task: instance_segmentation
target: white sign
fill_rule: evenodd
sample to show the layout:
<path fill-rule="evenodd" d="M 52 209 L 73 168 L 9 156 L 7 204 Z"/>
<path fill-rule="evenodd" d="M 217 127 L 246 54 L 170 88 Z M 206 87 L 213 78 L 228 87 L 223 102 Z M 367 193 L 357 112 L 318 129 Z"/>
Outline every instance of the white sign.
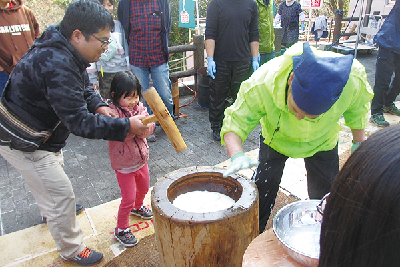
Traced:
<path fill-rule="evenodd" d="M 304 10 L 304 8 L 309 9 L 307 8 L 317 9 L 321 8 L 323 4 L 323 1 L 321 0 L 302 0 L 300 1 L 301 5 L 301 6 Z"/>

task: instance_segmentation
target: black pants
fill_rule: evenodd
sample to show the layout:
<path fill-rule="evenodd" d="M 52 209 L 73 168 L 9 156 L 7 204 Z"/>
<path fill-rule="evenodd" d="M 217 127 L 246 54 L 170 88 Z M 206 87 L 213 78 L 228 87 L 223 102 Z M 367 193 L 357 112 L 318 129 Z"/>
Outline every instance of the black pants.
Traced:
<path fill-rule="evenodd" d="M 371 114 L 381 113 L 383 112 L 382 108 L 385 106 L 389 106 L 393 103 L 400 92 L 400 55 L 380 46 L 378 53 L 376 65 L 375 81 L 374 92 L 374 97 L 371 104 Z M 392 79 L 393 72 L 396 74 L 392 82 Z"/>
<path fill-rule="evenodd" d="M 212 130 L 221 130 L 225 109 L 233 103 L 236 99 L 239 88 L 242 82 L 250 77 L 252 71 L 251 66 L 251 61 L 240 61 L 234 62 L 223 61 L 219 62 L 216 62 L 216 68 L 215 79 L 210 79 L 209 91 L 210 93 L 209 119 Z"/>
<path fill-rule="evenodd" d="M 252 178 L 255 182 L 259 191 L 259 227 L 260 233 L 263 232 L 275 203 L 275 199 L 277 195 L 282 176 L 285 163 L 288 157 L 276 151 L 264 143 L 264 139 L 260 134 L 260 142 L 259 159 L 260 163 Z M 334 179 L 339 171 L 339 167 L 338 144 L 335 148 L 329 151 L 324 151 L 318 152 L 312 156 L 304 159 L 307 172 L 308 195 L 310 199 L 321 199 L 325 194 L 329 192 Z"/>

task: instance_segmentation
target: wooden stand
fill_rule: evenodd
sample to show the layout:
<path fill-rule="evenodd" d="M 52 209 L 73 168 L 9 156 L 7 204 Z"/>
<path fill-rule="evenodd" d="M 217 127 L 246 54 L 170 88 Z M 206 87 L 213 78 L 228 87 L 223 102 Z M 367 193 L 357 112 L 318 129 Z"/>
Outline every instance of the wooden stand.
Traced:
<path fill-rule="evenodd" d="M 151 197 L 151 201 L 154 218 L 154 224 L 156 240 L 161 262 L 164 267 L 178 267 L 219 266 L 240 267 L 242 263 L 242 257 L 248 245 L 258 234 L 258 190 L 253 182 L 239 175 L 233 175 L 227 178 L 221 177 L 224 169 L 213 167 L 192 167 L 182 169 L 169 173 L 155 184 Z M 179 209 L 171 203 L 180 194 L 197 190 L 222 193 L 234 199 L 236 203 L 228 209 L 215 212 L 199 213 L 189 212 Z"/>
<path fill-rule="evenodd" d="M 269 229 L 260 235 L 252 241 L 246 250 L 243 258 L 242 267 L 264 267 L 266 266 L 271 267 L 306 267 L 296 261 L 288 254 L 280 243 L 272 229 Z"/>

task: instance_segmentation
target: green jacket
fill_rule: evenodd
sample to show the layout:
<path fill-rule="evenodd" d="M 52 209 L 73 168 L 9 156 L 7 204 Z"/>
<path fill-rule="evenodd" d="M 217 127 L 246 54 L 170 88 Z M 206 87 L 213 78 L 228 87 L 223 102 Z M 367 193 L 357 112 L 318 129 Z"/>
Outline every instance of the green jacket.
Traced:
<path fill-rule="evenodd" d="M 265 143 L 278 152 L 292 158 L 304 158 L 309 157 L 320 151 L 327 151 L 333 149 L 338 142 L 340 128 L 339 117 L 344 116 L 345 124 L 352 129 L 364 129 L 367 125 L 370 108 L 370 101 L 373 97 L 373 91 L 368 83 L 365 68 L 358 60 L 354 59 L 349 79 L 341 95 L 334 105 L 325 113 L 319 116 L 316 122 L 312 122 L 304 120 L 298 120 L 288 109 L 286 102 L 286 91 L 287 79 L 293 68 L 293 62 L 292 57 L 302 53 L 302 43 L 297 43 L 287 50 L 285 54 L 269 61 L 263 65 L 247 80 L 242 83 L 235 103 L 226 110 L 221 133 L 221 137 L 227 132 L 234 132 L 244 141 L 249 133 L 257 125 L 261 122 L 262 135 L 265 139 Z M 336 53 L 317 50 L 312 48 L 315 55 L 333 57 L 342 55 Z M 225 145 L 224 138 L 221 143 Z M 321 84 L 321 91 L 324 85 Z"/>
<path fill-rule="evenodd" d="M 259 20 L 259 50 L 260 54 L 270 53 L 275 50 L 274 41 L 275 43 L 275 35 L 273 25 L 273 2 L 274 1 L 270 0 L 268 7 L 264 4 L 263 0 L 256 0 L 258 8 Z"/>

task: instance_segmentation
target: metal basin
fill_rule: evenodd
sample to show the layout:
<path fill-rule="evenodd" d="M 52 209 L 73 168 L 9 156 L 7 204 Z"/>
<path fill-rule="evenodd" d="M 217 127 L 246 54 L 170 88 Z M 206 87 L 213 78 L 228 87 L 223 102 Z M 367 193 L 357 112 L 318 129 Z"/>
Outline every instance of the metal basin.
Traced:
<path fill-rule="evenodd" d="M 320 200 L 309 200 L 307 201 L 299 201 L 288 204 L 279 210 L 276 214 L 273 220 L 273 231 L 289 255 L 298 262 L 306 266 L 314 267 L 318 266 L 319 252 L 320 245 L 319 244 L 322 219 L 322 215 L 318 212 L 317 207 L 320 203 Z"/>

